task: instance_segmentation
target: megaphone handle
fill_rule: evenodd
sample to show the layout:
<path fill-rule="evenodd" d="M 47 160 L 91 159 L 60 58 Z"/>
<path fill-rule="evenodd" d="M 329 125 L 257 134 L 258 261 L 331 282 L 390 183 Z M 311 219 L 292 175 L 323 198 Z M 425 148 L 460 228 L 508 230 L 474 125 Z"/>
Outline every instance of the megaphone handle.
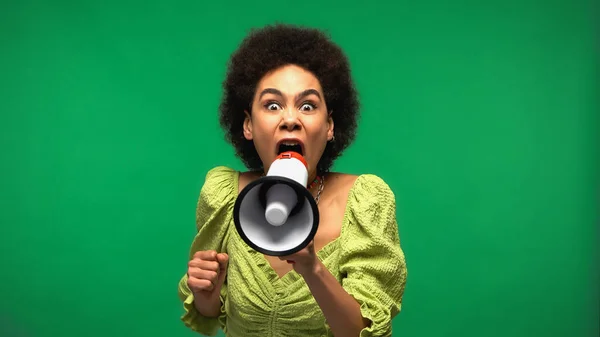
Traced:
<path fill-rule="evenodd" d="M 266 194 L 270 187 L 276 184 L 275 182 L 266 182 L 262 184 L 262 185 L 259 191 L 259 201 L 264 210 L 267 206 L 267 199 Z M 305 199 L 303 195 L 298 191 L 294 188 L 295 193 L 296 191 L 298 201 L 295 207 L 291 211 L 289 215 L 290 216 L 297 214 L 301 210 L 304 205 Z"/>

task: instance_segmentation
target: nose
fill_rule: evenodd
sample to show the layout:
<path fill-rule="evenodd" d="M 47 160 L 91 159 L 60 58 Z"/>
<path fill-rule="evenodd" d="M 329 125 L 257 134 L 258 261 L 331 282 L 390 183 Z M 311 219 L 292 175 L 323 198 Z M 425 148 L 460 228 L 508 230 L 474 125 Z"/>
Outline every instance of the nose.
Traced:
<path fill-rule="evenodd" d="M 282 119 L 280 125 L 280 129 L 288 131 L 292 131 L 301 129 L 301 125 L 299 120 L 298 118 L 298 114 L 293 108 L 291 109 L 283 109 L 282 112 Z"/>

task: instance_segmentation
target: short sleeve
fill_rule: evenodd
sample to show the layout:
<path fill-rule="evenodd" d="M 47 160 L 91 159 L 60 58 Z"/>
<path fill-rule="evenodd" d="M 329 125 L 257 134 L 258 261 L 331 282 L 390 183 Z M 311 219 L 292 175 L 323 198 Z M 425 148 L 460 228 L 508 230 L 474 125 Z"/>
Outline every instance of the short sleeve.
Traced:
<path fill-rule="evenodd" d="M 210 170 L 207 174 L 198 199 L 196 210 L 196 224 L 197 232 L 190 247 L 189 258 L 190 260 L 197 251 L 204 250 L 214 250 L 218 252 L 226 252 L 227 243 L 232 211 L 237 194 L 238 172 L 226 167 L 220 166 Z M 225 302 L 227 295 L 227 283 L 223 285 L 220 296 L 221 300 L 221 309 L 218 317 L 206 317 L 199 314 L 194 305 L 194 297 L 187 284 L 187 272 L 179 281 L 178 289 L 179 297 L 183 304 L 184 313 L 181 319 L 188 328 L 207 336 L 214 336 L 220 328 L 224 328 L 226 321 Z"/>
<path fill-rule="evenodd" d="M 400 311 L 407 275 L 406 261 L 400 242 L 396 212 L 396 204 L 395 195 L 387 184 L 380 178 L 374 175 L 361 175 L 357 179 L 348 199 L 349 205 L 348 222 L 340 244 L 340 271 L 342 275 L 342 287 L 359 302 L 362 316 L 370 320 L 370 325 L 361 331 L 360 337 L 391 336 L 392 332 L 392 320 Z"/>

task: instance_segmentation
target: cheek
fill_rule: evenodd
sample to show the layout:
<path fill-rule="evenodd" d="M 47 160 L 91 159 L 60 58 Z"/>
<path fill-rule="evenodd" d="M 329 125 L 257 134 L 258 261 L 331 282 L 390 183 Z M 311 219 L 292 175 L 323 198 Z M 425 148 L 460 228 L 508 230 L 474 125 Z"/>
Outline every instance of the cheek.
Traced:
<path fill-rule="evenodd" d="M 261 155 L 267 151 L 271 151 L 273 139 L 273 133 L 276 127 L 271 123 L 267 120 L 261 120 L 253 124 L 253 135 L 254 145 L 259 153 Z"/>
<path fill-rule="evenodd" d="M 309 138 L 311 142 L 312 153 L 313 152 L 315 156 L 320 156 L 324 150 L 326 146 L 327 142 L 327 135 L 328 131 L 326 126 L 322 126 L 324 125 L 320 123 L 318 125 L 314 125 L 314 127 L 310 130 L 314 130 L 308 134 Z"/>
<path fill-rule="evenodd" d="M 253 129 L 255 138 L 262 140 L 267 139 L 270 137 L 272 137 L 273 129 L 272 123 L 268 123 L 268 121 L 259 121 L 261 122 L 255 124 L 254 131 Z"/>
<path fill-rule="evenodd" d="M 317 139 L 315 139 L 315 141 L 313 144 L 315 152 L 317 152 L 318 156 L 320 157 L 324 151 L 326 146 L 326 138 L 325 138 L 321 136 Z"/>
<path fill-rule="evenodd" d="M 326 140 L 328 131 L 328 126 L 327 121 L 325 121 L 319 118 L 306 123 L 305 126 L 309 134 L 316 140 L 318 139 L 319 141 Z"/>

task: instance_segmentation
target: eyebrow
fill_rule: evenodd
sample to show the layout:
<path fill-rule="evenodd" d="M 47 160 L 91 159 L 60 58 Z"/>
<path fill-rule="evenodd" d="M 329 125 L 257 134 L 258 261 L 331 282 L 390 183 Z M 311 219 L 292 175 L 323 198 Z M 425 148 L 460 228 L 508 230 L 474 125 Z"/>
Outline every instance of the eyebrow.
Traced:
<path fill-rule="evenodd" d="M 304 97 L 308 96 L 312 94 L 316 95 L 318 98 L 322 100 L 321 96 L 317 90 L 313 89 L 308 89 L 303 91 L 296 96 L 296 100 L 298 100 Z M 269 93 L 283 97 L 283 93 L 279 90 L 274 88 L 267 88 L 263 90 L 262 90 L 260 94 L 259 99 L 264 95 Z"/>

